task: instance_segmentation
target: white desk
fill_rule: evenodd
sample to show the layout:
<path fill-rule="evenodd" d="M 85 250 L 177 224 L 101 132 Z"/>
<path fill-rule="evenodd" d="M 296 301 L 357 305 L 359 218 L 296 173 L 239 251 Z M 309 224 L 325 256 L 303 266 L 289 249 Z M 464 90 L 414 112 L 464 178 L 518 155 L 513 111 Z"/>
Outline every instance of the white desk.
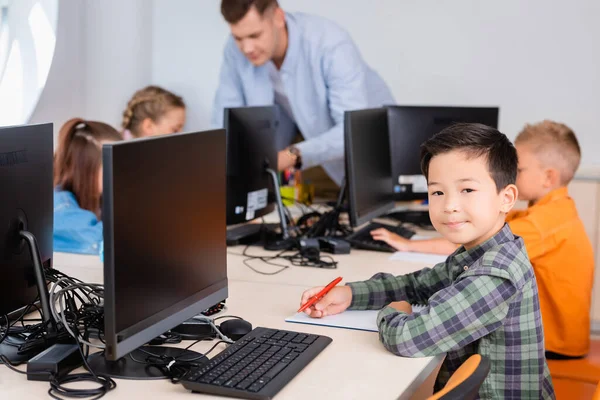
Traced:
<path fill-rule="evenodd" d="M 326 335 L 333 339 L 332 343 L 279 393 L 277 399 L 327 398 L 332 399 L 353 399 L 376 398 L 381 399 L 410 398 L 441 363 L 443 356 L 411 359 L 395 356 L 383 348 L 376 333 L 309 325 L 291 324 L 284 321 L 285 317 L 295 313 L 302 291 L 309 286 L 326 283 L 338 275 L 344 276 L 345 280 L 365 279 L 378 272 L 406 273 L 423 267 L 423 265 L 405 265 L 388 261 L 389 254 L 353 251 L 351 256 L 335 256 L 340 262 L 338 270 L 325 270 L 301 267 L 291 267 L 279 275 L 265 276 L 257 274 L 243 265 L 239 256 L 228 255 L 229 291 L 226 314 L 242 316 L 256 326 L 261 326 Z M 218 398 L 211 396 L 192 394 L 180 385 L 174 385 L 166 381 L 138 381 L 118 380 L 116 389 L 108 394 L 107 398 L 137 399 L 145 397 L 155 399 L 194 398 Z M 27 381 L 25 377 L 0 366 L 0 386 L 3 398 L 47 398 L 48 383 Z M 98 257 L 55 254 L 54 266 L 63 272 L 87 281 L 102 282 L 102 265 Z M 192 349 L 201 352 L 211 347 L 211 342 L 202 342 Z M 242 248 L 229 248 L 233 252 L 239 252 Z"/>
<path fill-rule="evenodd" d="M 421 269 L 427 265 L 419 263 L 412 263 L 389 261 L 390 253 L 366 251 L 353 249 L 349 255 L 334 255 L 333 258 L 338 262 L 338 266 L 334 269 L 307 267 L 296 267 L 284 260 L 275 260 L 274 262 L 290 267 L 275 275 L 262 275 L 248 268 L 243 262 L 245 257 L 241 256 L 244 246 L 228 247 L 227 261 L 228 265 L 228 280 L 233 281 L 255 282 L 284 285 L 300 286 L 306 288 L 327 284 L 338 276 L 342 276 L 345 282 L 365 280 L 379 272 L 386 272 L 396 275 L 407 274 Z M 103 278 L 102 264 L 97 256 L 91 256 L 60 253 L 54 253 L 54 267 L 70 275 L 76 276 L 83 270 L 86 274 L 90 273 L 92 278 L 99 282 Z M 254 260 L 249 263 L 257 270 L 268 273 L 278 271 L 279 267 L 266 264 L 258 260 Z M 277 253 L 253 246 L 247 252 L 252 255 L 272 255 Z M 322 255 L 331 255 L 326 253 Z"/>

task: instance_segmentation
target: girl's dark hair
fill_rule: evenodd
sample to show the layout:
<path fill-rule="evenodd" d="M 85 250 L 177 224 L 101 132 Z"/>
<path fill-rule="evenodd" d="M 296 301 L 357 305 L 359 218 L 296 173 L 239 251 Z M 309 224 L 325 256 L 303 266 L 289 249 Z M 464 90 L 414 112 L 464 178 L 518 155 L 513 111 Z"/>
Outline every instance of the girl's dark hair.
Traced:
<path fill-rule="evenodd" d="M 463 151 L 473 157 L 486 157 L 490 174 L 496 185 L 498 192 L 508 185 L 516 182 L 518 163 L 516 149 L 507 137 L 496 129 L 482 124 L 472 123 L 457 123 L 444 129 L 425 142 L 421 146 L 421 169 L 427 180 L 430 161 L 435 156 L 453 151 Z"/>
<path fill-rule="evenodd" d="M 57 149 L 54 159 L 54 185 L 71 192 L 74 194 L 80 207 L 93 212 L 100 217 L 100 200 L 101 194 L 98 187 L 98 177 L 102 160 L 101 141 L 122 141 L 122 136 L 114 128 L 107 124 L 95 121 L 88 121 L 78 118 L 73 118 L 65 123 L 60 129 Z"/>

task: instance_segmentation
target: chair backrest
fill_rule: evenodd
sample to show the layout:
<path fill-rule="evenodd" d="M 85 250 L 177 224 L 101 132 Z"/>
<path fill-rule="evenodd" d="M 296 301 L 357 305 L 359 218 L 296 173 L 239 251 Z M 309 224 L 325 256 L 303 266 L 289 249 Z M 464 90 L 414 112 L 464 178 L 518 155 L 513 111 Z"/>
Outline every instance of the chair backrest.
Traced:
<path fill-rule="evenodd" d="M 593 396 L 592 400 L 600 400 L 600 382 L 599 382 L 593 395 Z"/>
<path fill-rule="evenodd" d="M 468 358 L 457 370 L 451 377 L 443 389 L 434 394 L 427 400 L 468 400 L 476 398 L 481 385 L 489 373 L 490 367 L 490 362 L 487 357 L 476 354 Z"/>

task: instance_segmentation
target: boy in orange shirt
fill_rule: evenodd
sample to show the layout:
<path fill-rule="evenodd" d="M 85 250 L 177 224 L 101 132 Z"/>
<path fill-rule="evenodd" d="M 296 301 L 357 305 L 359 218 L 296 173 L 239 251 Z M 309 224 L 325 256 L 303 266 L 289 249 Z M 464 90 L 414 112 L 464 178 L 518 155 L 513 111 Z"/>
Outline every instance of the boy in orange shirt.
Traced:
<path fill-rule="evenodd" d="M 586 355 L 590 345 L 590 313 L 594 263 L 593 250 L 573 201 L 568 194 L 567 186 L 572 179 L 579 165 L 581 156 L 579 144 L 572 130 L 565 125 L 547 120 L 540 123 L 526 126 L 515 140 L 519 166 L 517 184 L 520 199 L 529 202 L 529 207 L 523 211 L 514 211 L 508 214 L 506 220 L 514 234 L 523 237 L 527 252 L 534 269 L 538 285 L 541 311 L 544 329 L 546 354 L 547 358 L 578 358 Z M 406 240 L 384 229 L 372 231 L 373 238 L 384 241 L 401 251 L 410 251 L 449 254 L 456 250 L 456 245 L 444 239 L 436 239 L 417 241 Z"/>

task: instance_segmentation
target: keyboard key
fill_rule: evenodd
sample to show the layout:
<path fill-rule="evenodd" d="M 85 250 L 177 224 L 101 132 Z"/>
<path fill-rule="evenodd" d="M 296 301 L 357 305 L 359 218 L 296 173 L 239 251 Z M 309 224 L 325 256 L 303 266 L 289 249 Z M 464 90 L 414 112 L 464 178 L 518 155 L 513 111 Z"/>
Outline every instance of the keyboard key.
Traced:
<path fill-rule="evenodd" d="M 269 378 L 271 379 L 273 378 L 280 372 L 289 365 L 281 362 L 277 364 L 264 375 L 265 378 Z"/>
<path fill-rule="evenodd" d="M 301 352 L 305 351 L 308 347 L 308 345 L 300 344 L 298 346 L 297 344 L 295 350 Z"/>
<path fill-rule="evenodd" d="M 235 379 L 230 379 L 229 381 L 225 382 L 223 386 L 231 388 L 235 387 L 235 386 L 239 381 Z"/>
<path fill-rule="evenodd" d="M 236 388 L 243 390 L 247 389 L 253 382 L 253 380 L 245 379 L 237 385 L 236 384 Z"/>
<path fill-rule="evenodd" d="M 267 379 L 266 379 L 263 378 L 259 379 L 248 388 L 249 391 L 253 392 L 257 392 L 261 389 L 267 384 L 269 380 Z"/>
<path fill-rule="evenodd" d="M 288 332 L 281 340 L 288 342 L 293 340 L 292 339 L 297 336 L 297 333 L 293 332 Z"/>
<path fill-rule="evenodd" d="M 307 335 L 303 334 L 298 334 L 298 335 L 290 341 L 293 343 L 301 343 L 305 340 L 307 339 Z"/>
<path fill-rule="evenodd" d="M 301 342 L 304 344 L 312 344 L 317 338 L 317 336 L 315 335 L 309 335 Z"/>

